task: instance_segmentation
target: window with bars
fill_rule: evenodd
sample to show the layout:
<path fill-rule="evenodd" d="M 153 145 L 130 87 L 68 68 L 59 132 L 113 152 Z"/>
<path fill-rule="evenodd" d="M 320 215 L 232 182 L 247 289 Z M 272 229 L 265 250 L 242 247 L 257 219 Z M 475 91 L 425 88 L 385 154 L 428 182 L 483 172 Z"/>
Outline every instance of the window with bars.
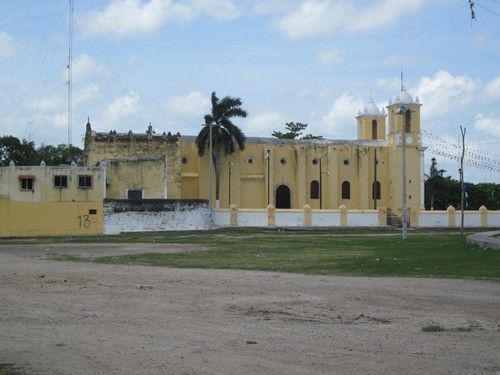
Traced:
<path fill-rule="evenodd" d="M 33 189 L 35 177 L 33 176 L 19 176 L 20 190 L 25 190 L 25 191 L 29 190 L 32 191 Z"/>
<path fill-rule="evenodd" d="M 55 175 L 53 181 L 53 187 L 56 188 L 67 188 L 68 186 L 68 176 L 66 175 Z"/>
<path fill-rule="evenodd" d="M 88 188 L 92 188 L 92 176 L 86 175 L 81 175 L 79 176 L 78 177 L 78 188 L 82 188 L 84 189 Z"/>

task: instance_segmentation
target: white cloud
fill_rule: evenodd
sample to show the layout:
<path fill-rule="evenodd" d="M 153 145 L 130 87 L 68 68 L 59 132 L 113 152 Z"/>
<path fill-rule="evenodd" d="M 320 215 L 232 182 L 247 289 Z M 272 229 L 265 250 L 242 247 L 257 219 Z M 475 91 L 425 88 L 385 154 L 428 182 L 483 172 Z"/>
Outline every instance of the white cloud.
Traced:
<path fill-rule="evenodd" d="M 326 134 L 325 138 L 330 138 L 340 136 L 346 138 L 351 138 L 357 134 L 356 122 L 355 117 L 364 106 L 363 100 L 354 98 L 350 93 L 347 92 L 342 94 L 342 96 L 333 103 L 328 113 L 321 118 L 320 121 L 323 126 L 322 128 L 324 133 Z"/>
<path fill-rule="evenodd" d="M 219 19 L 233 19 L 239 16 L 238 10 L 231 0 L 193 0 L 189 2 L 175 2 L 172 0 L 151 0 L 144 3 L 140 0 L 113 0 L 109 6 L 100 12 L 96 11 L 91 12 L 83 16 L 79 24 L 86 34 L 103 34 L 110 33 L 123 36 L 132 36 L 138 34 L 145 34 L 155 32 L 164 25 L 173 22 L 179 23 L 191 21 L 202 14 L 208 14 Z"/>
<path fill-rule="evenodd" d="M 348 13 L 352 13 L 352 7 L 347 4 L 341 3 L 334 3 L 331 1 L 323 1 L 309 0 L 301 3 L 299 7 L 288 14 L 278 21 L 277 25 L 278 29 L 285 33 L 290 39 L 300 39 L 312 37 L 319 35 L 325 35 L 330 34 L 342 27 L 342 14 Z"/>
<path fill-rule="evenodd" d="M 367 6 L 359 4 L 357 8 L 352 2 L 344 0 L 340 1 L 328 0 L 307 0 L 300 3 L 299 7 L 291 11 L 277 22 L 277 27 L 291 39 L 302 39 L 325 35 L 329 35 L 339 31 L 353 32 L 377 30 L 384 26 L 388 25 L 399 19 L 404 14 L 408 15 L 410 13 L 417 10 L 422 4 L 424 0 L 378 0 Z"/>
<path fill-rule="evenodd" d="M 240 15 L 238 10 L 236 6 L 232 0 L 192 0 L 191 2 L 193 11 L 195 15 L 199 15 L 203 13 L 207 13 L 216 18 L 226 20 L 232 20 L 236 18 Z"/>
<path fill-rule="evenodd" d="M 317 59 L 318 62 L 323 65 L 330 65 L 337 64 L 343 61 L 344 61 L 344 52 L 337 49 L 334 49 L 330 50 L 325 50 L 319 53 Z"/>
<path fill-rule="evenodd" d="M 102 66 L 98 65 L 95 61 L 93 61 L 88 55 L 84 54 L 73 60 L 72 68 L 73 74 L 72 76 L 74 81 L 77 81 L 86 77 L 93 76 L 101 76 L 107 74 L 106 69 Z"/>
<path fill-rule="evenodd" d="M 4 32 L 0 32 L 0 59 L 8 58 L 9 57 L 13 55 L 15 51 L 15 47 L 13 38 L 11 36 Z"/>
<path fill-rule="evenodd" d="M 277 112 L 264 112 L 251 117 L 242 127 L 242 129 L 247 136 L 252 136 L 271 137 L 272 131 L 284 131 L 284 127 L 287 122 L 285 116 Z"/>
<path fill-rule="evenodd" d="M 122 96 L 118 98 L 112 103 L 108 107 L 106 110 L 107 117 L 111 122 L 116 124 L 119 120 L 123 119 L 138 112 L 139 106 L 140 97 L 136 94 L 131 91 L 126 95 Z"/>
<path fill-rule="evenodd" d="M 88 100 L 95 98 L 100 92 L 99 88 L 97 84 L 90 84 L 83 89 L 79 91 L 75 94 L 73 96 L 73 105 L 76 106 Z"/>
<path fill-rule="evenodd" d="M 489 136 L 493 135 L 494 136 L 500 138 L 500 118 L 486 117 L 482 115 L 477 115 L 476 117 L 474 126 L 477 130 L 487 134 Z"/>
<path fill-rule="evenodd" d="M 252 14 L 259 15 L 276 14 L 288 11 L 296 6 L 297 0 L 275 0 L 271 1 L 267 0 L 248 0 L 250 10 Z"/>
<path fill-rule="evenodd" d="M 193 91 L 186 96 L 179 96 L 171 98 L 166 104 L 166 108 L 169 113 L 176 115 L 181 115 L 185 117 L 200 117 L 200 125 L 204 114 L 208 109 L 210 105 L 210 101 L 208 97 L 203 96 L 199 91 Z"/>
<path fill-rule="evenodd" d="M 497 77 L 487 84 L 485 89 L 485 93 L 491 101 L 492 100 L 496 100 L 500 99 L 500 76 L 498 77 Z"/>
<path fill-rule="evenodd" d="M 478 84 L 471 78 L 467 76 L 454 76 L 446 71 L 440 70 L 432 77 L 422 77 L 416 88 L 412 89 L 412 93 L 419 96 L 420 102 L 425 105 L 425 111 L 422 111 L 422 116 L 427 118 L 438 117 L 445 115 L 456 109 L 469 103 L 474 99 L 474 95 L 477 90 Z"/>

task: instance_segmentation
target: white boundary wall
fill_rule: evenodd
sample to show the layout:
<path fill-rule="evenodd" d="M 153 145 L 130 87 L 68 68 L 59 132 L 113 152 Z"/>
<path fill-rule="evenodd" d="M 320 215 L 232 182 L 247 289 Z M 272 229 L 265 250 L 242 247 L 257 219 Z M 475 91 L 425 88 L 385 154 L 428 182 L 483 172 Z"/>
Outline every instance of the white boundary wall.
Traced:
<path fill-rule="evenodd" d="M 328 211 L 324 212 L 321 211 L 317 212 L 313 212 L 312 217 L 312 227 L 336 227 L 341 226 L 340 213 L 339 211 Z"/>
<path fill-rule="evenodd" d="M 426 212 L 421 211 L 419 214 L 419 227 L 430 228 L 434 227 L 438 228 L 449 227 L 449 214 L 445 211 L 424 211 Z"/>
<path fill-rule="evenodd" d="M 456 211 L 452 212 L 446 211 L 421 211 L 419 214 L 419 227 L 426 228 L 461 228 L 461 211 Z M 493 228 L 500 228 L 500 211 L 486 211 L 482 213 L 479 211 L 464 211 L 464 227 L 471 228 L 478 228 L 482 227 Z M 483 214 L 486 221 L 486 225 L 483 225 L 482 218 L 483 220 Z"/>
<path fill-rule="evenodd" d="M 311 215 L 311 225 L 305 225 L 305 215 L 304 210 L 285 210 L 277 209 L 275 212 L 275 220 L 274 225 L 270 225 L 270 220 L 268 216 L 268 211 L 263 209 L 243 209 L 237 210 L 237 224 L 231 224 L 231 211 L 228 209 L 216 209 L 213 215 L 213 225 L 217 227 L 226 227 L 230 226 L 247 227 L 266 227 L 270 226 L 283 227 L 337 227 L 342 226 L 341 214 L 341 210 L 312 210 Z M 346 210 L 347 226 L 358 227 L 380 227 L 379 220 L 378 211 L 374 210 Z"/>
<path fill-rule="evenodd" d="M 104 215 L 104 234 L 116 234 L 124 232 L 168 231 L 181 230 L 198 230 L 209 229 L 213 227 L 316 227 L 380 227 L 386 225 L 385 209 L 373 210 L 348 210 L 344 208 L 337 210 L 314 210 L 307 207 L 303 210 L 267 209 L 237 209 L 233 211 L 226 209 L 215 209 L 210 216 L 210 211 L 206 205 L 172 203 L 168 209 L 162 206 L 155 210 L 149 210 L 149 207 L 142 210 L 127 209 L 128 202 L 125 202 L 125 209 L 120 210 L 106 209 Z M 461 212 L 453 209 L 446 211 L 420 211 L 418 217 L 418 227 L 425 228 L 459 228 L 461 224 Z M 484 209 L 478 211 L 464 211 L 464 226 L 470 228 L 486 227 L 491 228 L 500 228 L 500 211 L 488 211 Z"/>

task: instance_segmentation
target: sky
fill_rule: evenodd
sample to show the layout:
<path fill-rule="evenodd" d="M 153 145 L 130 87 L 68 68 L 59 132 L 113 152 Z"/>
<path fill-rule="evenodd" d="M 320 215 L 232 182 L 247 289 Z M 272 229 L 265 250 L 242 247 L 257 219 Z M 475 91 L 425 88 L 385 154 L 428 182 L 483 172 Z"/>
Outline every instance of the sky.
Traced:
<path fill-rule="evenodd" d="M 321 135 L 327 139 L 355 139 L 357 134 L 355 117 L 372 99 L 381 110 L 400 92 L 403 71 L 403 84 L 409 94 L 421 102 L 422 142 L 428 148 L 425 154 L 425 171 L 429 170 L 433 156 L 446 175 L 458 180 L 462 145 L 461 126 L 465 131 L 465 180 L 473 183 L 488 182 L 500 183 L 500 0 L 473 1 L 474 20 L 468 0 L 84 0 L 73 0 L 73 22 L 70 28 L 70 0 L 0 0 L 0 135 L 11 135 L 34 142 L 36 146 L 70 143 L 82 148 L 87 118 L 94 130 L 144 133 L 150 123 L 155 131 L 198 135 L 205 114 L 210 112 L 210 93 L 241 98 L 249 117 L 234 120 L 247 136 L 270 137 L 273 131 L 284 131 L 287 122 L 300 122 L 309 125 L 303 134 Z M 71 101 L 68 100 L 68 67 L 71 33 Z"/>

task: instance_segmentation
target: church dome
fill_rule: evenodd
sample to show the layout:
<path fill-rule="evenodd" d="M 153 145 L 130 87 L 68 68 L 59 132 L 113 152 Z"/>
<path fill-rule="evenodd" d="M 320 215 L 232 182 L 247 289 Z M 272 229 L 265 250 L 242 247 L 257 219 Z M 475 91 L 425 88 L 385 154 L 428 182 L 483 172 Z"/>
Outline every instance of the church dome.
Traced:
<path fill-rule="evenodd" d="M 374 103 L 372 99 L 371 98 L 367 106 L 365 107 L 363 111 L 363 115 L 373 115 L 377 116 L 380 115 L 380 111 L 376 104 Z"/>
<path fill-rule="evenodd" d="M 403 89 L 391 102 L 394 104 L 414 104 L 413 98 L 411 96 L 404 88 Z"/>

